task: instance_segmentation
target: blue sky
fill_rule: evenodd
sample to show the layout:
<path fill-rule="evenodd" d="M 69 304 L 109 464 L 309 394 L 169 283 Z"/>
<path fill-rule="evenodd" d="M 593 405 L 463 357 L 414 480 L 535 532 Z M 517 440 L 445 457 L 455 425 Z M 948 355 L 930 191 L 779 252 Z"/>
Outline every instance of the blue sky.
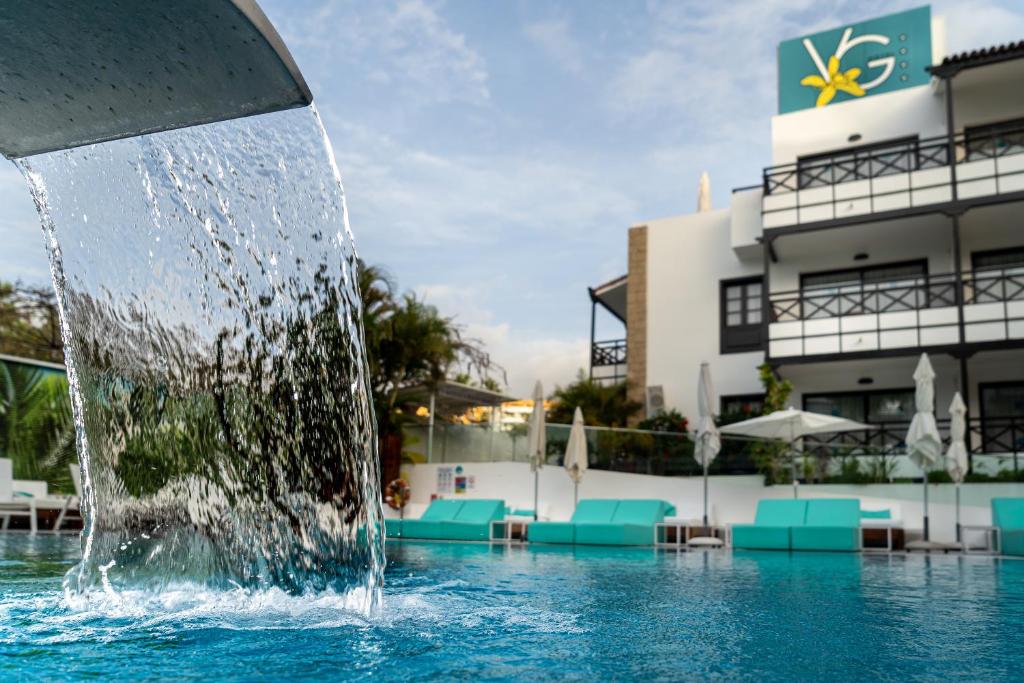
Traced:
<path fill-rule="evenodd" d="M 625 272 L 627 226 L 635 222 L 694 210 L 699 173 L 709 171 L 716 206 L 727 205 L 730 188 L 756 183 L 769 158 L 770 118 L 776 107 L 775 49 L 780 40 L 922 4 L 915 2 L 801 0 L 715 3 L 577 0 L 573 2 L 382 0 L 373 3 L 323 0 L 262 0 L 261 4 L 287 42 L 309 83 L 337 155 L 360 254 L 370 262 L 387 266 L 403 288 L 414 288 L 488 346 L 496 361 L 508 368 L 510 391 L 526 395 L 538 377 L 549 386 L 567 381 L 586 363 L 590 308 L 585 288 Z M 44 283 L 48 276 L 42 240 L 29 195 L 12 164 L 0 165 L 0 278 Z M 946 15 L 950 50 L 956 51 L 1024 38 L 1024 6 L 1017 2 L 933 2 L 933 13 Z M 599 333 L 621 337 L 621 327 L 605 323 Z"/>

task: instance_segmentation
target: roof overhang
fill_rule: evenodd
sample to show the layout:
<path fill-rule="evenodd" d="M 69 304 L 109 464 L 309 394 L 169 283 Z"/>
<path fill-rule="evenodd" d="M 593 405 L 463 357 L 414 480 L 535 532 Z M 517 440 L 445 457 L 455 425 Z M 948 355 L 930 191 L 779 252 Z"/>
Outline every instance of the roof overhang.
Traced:
<path fill-rule="evenodd" d="M 932 75 L 941 78 L 952 78 L 964 70 L 1020 59 L 1024 58 L 1024 40 L 997 46 L 964 52 L 946 57 L 940 64 L 932 66 L 927 69 Z"/>
<path fill-rule="evenodd" d="M 623 275 L 613 280 L 589 289 L 591 300 L 599 304 L 625 324 L 626 323 L 627 307 L 627 291 L 628 275 Z"/>
<path fill-rule="evenodd" d="M 399 404 L 423 406 L 429 406 L 432 393 L 434 398 L 435 412 L 442 414 L 460 414 L 472 408 L 484 406 L 497 406 L 515 399 L 496 392 L 451 381 L 444 381 L 432 386 L 418 385 L 399 389 L 397 400 Z"/>

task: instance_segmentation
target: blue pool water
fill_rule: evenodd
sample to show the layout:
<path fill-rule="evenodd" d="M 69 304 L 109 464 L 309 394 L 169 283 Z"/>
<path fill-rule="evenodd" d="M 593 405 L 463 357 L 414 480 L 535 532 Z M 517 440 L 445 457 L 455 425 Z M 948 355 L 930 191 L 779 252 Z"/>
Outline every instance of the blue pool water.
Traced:
<path fill-rule="evenodd" d="M 347 609 L 341 596 L 295 597 L 279 593 L 198 593 L 183 586 L 158 595 L 136 595 L 93 605 L 87 612 L 68 611 L 61 595 L 61 576 L 78 558 L 77 538 L 0 537 L 0 680 L 138 679 L 213 680 L 351 680 L 416 681 L 434 678 L 477 680 L 718 679 L 739 680 L 1020 680 L 1024 673 L 1024 562 L 973 557 L 894 557 L 817 554 L 736 553 L 680 554 L 624 549 L 506 549 L 475 545 L 389 544 L 383 611 L 369 619 Z"/>

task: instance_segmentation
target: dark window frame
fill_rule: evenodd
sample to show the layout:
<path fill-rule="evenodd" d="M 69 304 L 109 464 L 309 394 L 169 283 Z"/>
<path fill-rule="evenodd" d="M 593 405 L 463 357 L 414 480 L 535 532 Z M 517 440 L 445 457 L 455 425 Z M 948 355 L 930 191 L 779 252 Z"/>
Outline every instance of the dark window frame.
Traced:
<path fill-rule="evenodd" d="M 1024 417 L 1020 416 L 988 415 L 985 409 L 985 390 L 992 388 L 1019 387 L 1024 388 L 1024 380 L 1004 380 L 1006 381 L 978 382 L 978 403 L 980 423 L 980 433 L 982 444 L 982 452 L 990 452 L 989 447 L 993 442 L 997 443 L 995 450 L 1000 450 L 1000 443 L 997 437 L 990 436 L 989 426 L 996 430 L 1001 430 L 1001 424 L 992 425 L 990 422 Z"/>
<path fill-rule="evenodd" d="M 984 395 L 986 389 L 993 389 L 1013 387 L 1019 387 L 1024 390 L 1024 380 L 1004 380 L 1006 381 L 980 382 L 978 385 L 979 414 L 983 422 L 986 417 L 995 418 L 1020 417 L 1024 416 L 1002 415 L 986 415 Z"/>
<path fill-rule="evenodd" d="M 1003 155 L 993 145 L 989 151 L 984 147 L 1001 135 L 1014 134 L 1021 136 L 1024 132 L 1024 116 L 1010 119 L 1005 119 L 964 127 L 963 138 L 965 161 L 988 159 L 993 159 Z M 975 147 L 972 143 L 980 143 Z"/>
<path fill-rule="evenodd" d="M 764 402 L 766 398 L 766 393 L 746 393 L 742 394 L 722 395 L 719 398 L 719 415 L 724 415 L 728 414 L 725 408 L 726 402 L 739 402 L 760 403 L 763 409 Z"/>
<path fill-rule="evenodd" d="M 814 287 L 804 287 L 805 278 L 851 272 L 857 272 L 860 276 L 860 284 L 864 284 L 863 275 L 868 272 L 906 266 L 923 265 L 923 273 L 920 277 L 926 279 L 929 275 L 929 262 L 927 258 L 918 258 L 870 265 L 861 267 L 848 267 L 800 273 L 800 289 L 801 293 L 818 289 L 828 288 L 828 285 L 821 285 Z"/>
<path fill-rule="evenodd" d="M 854 267 L 848 267 L 804 273 L 800 273 L 800 287 L 799 291 L 800 309 L 799 314 L 801 320 L 813 319 L 813 317 L 838 317 L 864 314 L 864 302 L 847 310 L 838 311 L 840 300 L 835 299 L 836 311 L 829 311 L 825 307 L 833 304 L 829 302 L 816 304 L 810 300 L 815 297 L 840 296 L 837 294 L 831 295 L 822 291 L 852 285 L 835 283 L 829 285 L 805 285 L 806 280 L 810 278 L 845 273 L 856 273 L 861 292 L 865 291 L 864 277 L 869 272 L 909 266 L 921 266 L 922 273 L 913 279 L 922 281 L 917 286 L 923 286 L 926 294 L 923 307 L 932 306 L 933 294 L 928 288 L 929 276 L 929 263 L 927 258 L 920 258 Z M 832 315 L 816 316 L 820 311 L 830 312 Z M 919 295 L 915 292 L 914 297 L 915 304 L 919 303 Z M 811 318 L 807 317 L 806 308 L 811 308 Z M 868 284 L 877 285 L 886 281 L 880 280 Z M 847 297 L 845 306 L 851 306 Z M 917 310 L 899 308 L 895 310 Z M 899 278 L 891 281 L 898 282 Z"/>
<path fill-rule="evenodd" d="M 869 422 L 868 418 L 870 414 L 870 396 L 875 395 L 901 393 L 905 393 L 914 394 L 916 387 L 911 386 L 907 387 L 900 387 L 858 390 L 829 391 L 806 393 L 801 396 L 801 402 L 803 410 L 807 410 L 807 405 L 808 399 L 826 397 L 838 397 L 861 396 L 863 400 L 863 413 L 864 417 L 861 421 L 867 424 L 887 424 L 884 422 Z M 904 422 L 895 420 L 890 423 L 897 423 Z"/>
<path fill-rule="evenodd" d="M 1024 246 L 975 251 L 971 253 L 971 269 L 970 283 L 973 289 L 972 303 L 988 303 L 1010 301 L 1018 301 L 1024 297 L 1024 288 L 1020 285 L 1024 277 L 1018 273 L 1009 274 L 1005 272 L 1010 268 L 1024 268 L 1024 258 L 1019 265 L 979 266 L 979 258 L 1007 254 L 1019 253 L 1024 257 Z"/>
<path fill-rule="evenodd" d="M 764 350 L 763 334 L 766 312 L 764 308 L 764 290 L 765 284 L 763 275 L 719 280 L 719 334 L 721 354 L 742 353 Z M 738 286 L 744 287 L 744 292 L 740 299 L 743 303 L 741 313 L 745 324 L 731 326 L 727 324 L 728 317 L 727 304 L 727 289 Z M 746 286 L 759 283 L 761 287 L 760 306 L 760 323 L 745 323 L 748 315 Z"/>
<path fill-rule="evenodd" d="M 991 270 L 1004 270 L 1006 267 L 997 267 L 993 266 L 983 267 L 979 267 L 977 264 L 979 257 L 994 256 L 1005 254 L 1020 253 L 1024 256 L 1024 246 L 1016 246 L 1014 247 L 974 251 L 971 254 L 971 263 L 973 272 Z M 1024 265 L 1024 259 L 1022 259 L 1022 265 Z"/>

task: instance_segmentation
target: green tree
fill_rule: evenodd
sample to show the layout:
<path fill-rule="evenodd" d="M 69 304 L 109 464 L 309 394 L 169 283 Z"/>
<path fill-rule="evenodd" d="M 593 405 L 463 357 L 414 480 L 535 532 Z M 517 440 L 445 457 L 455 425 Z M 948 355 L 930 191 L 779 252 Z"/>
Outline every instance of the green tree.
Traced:
<path fill-rule="evenodd" d="M 641 411 L 643 405 L 628 398 L 626 383 L 602 384 L 589 378 L 582 369 L 578 373 L 576 381 L 563 387 L 556 387 L 552 397 L 554 405 L 548 412 L 548 420 L 553 423 L 571 424 L 576 406 L 580 407 L 587 425 L 615 427 L 626 427 L 629 421 Z"/>
<path fill-rule="evenodd" d="M 47 481 L 56 490 L 71 493 L 73 489 L 68 464 L 76 462 L 75 431 L 67 383 L 61 375 L 25 365 L 0 361 L 0 457 L 11 458 L 15 478 Z"/>
<path fill-rule="evenodd" d="M 789 445 L 775 442 L 758 442 L 751 445 L 754 461 L 765 477 L 767 484 L 782 483 L 790 478 L 785 467 L 784 459 Z M 764 389 L 764 403 L 763 414 L 768 414 L 786 408 L 793 387 L 790 381 L 780 379 L 769 364 L 765 363 L 758 367 L 760 381 Z"/>
<path fill-rule="evenodd" d="M 36 287 L 0 282 L 0 352 L 31 359 L 63 363 L 63 347 L 55 295 L 50 287 Z"/>

